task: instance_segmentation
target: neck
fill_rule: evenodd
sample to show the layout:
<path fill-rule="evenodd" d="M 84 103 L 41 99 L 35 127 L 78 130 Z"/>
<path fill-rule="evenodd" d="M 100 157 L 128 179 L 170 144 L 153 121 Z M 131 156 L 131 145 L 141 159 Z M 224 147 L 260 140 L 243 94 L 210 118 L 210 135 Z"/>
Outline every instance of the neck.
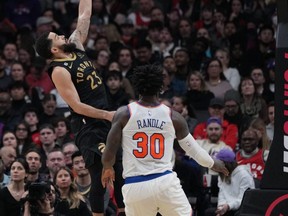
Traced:
<path fill-rule="evenodd" d="M 62 200 L 63 199 L 67 198 L 68 196 L 69 191 L 69 187 L 67 188 L 61 188 L 60 191 Z"/>
<path fill-rule="evenodd" d="M 91 184 L 91 179 L 90 175 L 85 175 L 87 176 L 78 177 L 80 176 L 76 177 L 75 182 L 76 180 L 77 184 L 83 187 L 87 186 Z"/>
<path fill-rule="evenodd" d="M 14 191 L 23 191 L 24 189 L 24 180 L 20 181 L 15 182 L 17 181 L 12 181 L 11 185 L 10 183 L 10 188 Z"/>
<path fill-rule="evenodd" d="M 156 106 L 160 104 L 159 100 L 158 102 L 158 98 L 155 94 L 154 96 L 144 96 L 140 97 L 140 99 L 138 101 L 139 104 L 146 106 Z"/>
<path fill-rule="evenodd" d="M 221 81 L 221 79 L 217 77 L 218 78 L 211 78 L 213 77 L 209 78 L 209 83 L 212 85 L 218 85 Z"/>
<path fill-rule="evenodd" d="M 241 151 L 241 155 L 245 158 L 249 158 L 255 155 L 259 150 L 259 149 L 257 146 L 256 149 L 253 151 L 249 153 L 248 153 L 243 150 Z"/>
<path fill-rule="evenodd" d="M 52 144 L 48 145 L 42 145 L 42 147 L 44 151 L 46 154 L 47 156 L 49 152 L 55 147 L 55 143 Z"/>
<path fill-rule="evenodd" d="M 243 99 L 244 99 L 246 105 L 252 104 L 251 103 L 253 99 L 253 95 L 243 95 Z"/>
<path fill-rule="evenodd" d="M 27 179 L 27 181 L 32 182 L 36 181 L 38 179 L 39 173 L 38 172 L 34 174 L 28 174 Z"/>

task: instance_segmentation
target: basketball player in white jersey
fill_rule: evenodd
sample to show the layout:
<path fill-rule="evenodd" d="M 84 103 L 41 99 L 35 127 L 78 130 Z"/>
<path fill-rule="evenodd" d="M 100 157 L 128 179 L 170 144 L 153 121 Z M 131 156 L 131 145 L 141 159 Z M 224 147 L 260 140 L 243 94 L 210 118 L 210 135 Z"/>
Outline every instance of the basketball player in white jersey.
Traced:
<path fill-rule="evenodd" d="M 173 142 L 176 137 L 180 145 L 185 151 L 190 156 L 203 166 L 228 175 L 228 172 L 221 161 L 211 158 L 207 152 L 201 148 L 191 135 L 185 120 L 180 114 L 172 110 L 158 101 L 157 95 L 160 91 L 163 84 L 162 68 L 157 66 L 146 65 L 136 68 L 134 75 L 134 86 L 140 95 L 140 99 L 136 102 L 131 103 L 127 106 L 119 108 L 116 113 L 112 122 L 112 127 L 108 135 L 105 151 L 102 156 L 103 169 L 102 176 L 102 183 L 104 187 L 113 184 L 115 176 L 113 168 L 117 151 L 122 143 L 123 153 L 123 176 L 125 180 L 125 184 L 122 188 L 125 206 L 125 212 L 127 216 L 155 216 L 158 212 L 163 216 L 192 216 L 192 209 L 176 175 L 172 170 L 173 165 L 171 161 L 173 152 Z"/>

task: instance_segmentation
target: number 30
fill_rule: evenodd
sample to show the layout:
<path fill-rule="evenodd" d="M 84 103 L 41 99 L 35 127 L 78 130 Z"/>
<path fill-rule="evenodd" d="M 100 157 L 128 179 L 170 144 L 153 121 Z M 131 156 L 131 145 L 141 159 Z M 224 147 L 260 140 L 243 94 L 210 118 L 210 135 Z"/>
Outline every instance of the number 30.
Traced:
<path fill-rule="evenodd" d="M 146 157 L 149 152 L 151 156 L 155 159 L 161 159 L 164 155 L 164 141 L 165 139 L 163 135 L 158 133 L 155 133 L 153 134 L 149 137 L 146 133 L 142 132 L 137 132 L 139 133 L 135 133 L 133 137 L 133 140 L 137 140 L 137 145 L 138 149 L 134 149 L 133 152 L 133 153 L 136 158 L 142 158 Z M 150 146 L 150 150 L 149 148 Z"/>

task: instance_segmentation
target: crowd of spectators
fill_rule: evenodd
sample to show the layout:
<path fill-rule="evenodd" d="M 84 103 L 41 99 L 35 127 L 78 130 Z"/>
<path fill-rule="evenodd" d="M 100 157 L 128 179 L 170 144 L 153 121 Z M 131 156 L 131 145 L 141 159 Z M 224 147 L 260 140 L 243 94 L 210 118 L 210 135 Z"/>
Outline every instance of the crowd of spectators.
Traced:
<path fill-rule="evenodd" d="M 274 130 L 275 58 L 275 45 L 277 21 L 275 0 L 93 0 L 91 23 L 85 49 L 106 83 L 110 109 L 114 110 L 137 99 L 131 80 L 135 66 L 149 64 L 158 64 L 163 66 L 164 86 L 159 96 L 162 102 L 183 115 L 187 122 L 191 133 L 203 148 L 212 156 L 216 156 L 221 149 L 226 148 L 235 152 L 237 164 L 249 166 L 257 188 L 260 184 L 266 161 L 273 138 Z M 4 188 L 12 180 L 17 181 L 7 190 L 18 203 L 21 197 L 15 191 L 14 184 L 19 184 L 23 193 L 23 180 L 9 168 L 21 167 L 25 168 L 22 161 L 14 163 L 17 157 L 25 157 L 29 165 L 29 182 L 51 180 L 61 192 L 65 192 L 65 184 L 59 183 L 62 175 L 70 176 L 69 181 L 76 179 L 70 188 L 78 199 L 67 202 L 75 208 L 83 208 L 90 183 L 81 158 L 75 166 L 72 154 L 78 150 L 74 143 L 74 135 L 70 131 L 69 108 L 56 90 L 47 73 L 48 62 L 37 55 L 34 50 L 34 39 L 48 30 L 67 37 L 76 29 L 78 0 L 2 0 L 0 5 L 0 185 Z M 190 201 L 198 215 L 205 215 L 205 210 L 210 208 L 213 204 L 211 197 L 218 196 L 217 173 L 202 168 L 180 150 L 175 141 L 175 168 L 188 198 L 197 197 L 196 202 Z M 117 209 L 113 200 L 113 189 L 107 190 L 106 208 L 109 216 L 117 213 Z M 5 199 L 1 198 L 3 190 L 0 194 L 0 210 L 5 207 Z M 61 211 L 67 211 L 66 204 L 62 202 Z M 238 210 L 239 206 L 233 206 L 233 212 Z M 58 197 L 68 198 L 63 193 Z M 78 160 L 79 155 L 73 155 Z"/>

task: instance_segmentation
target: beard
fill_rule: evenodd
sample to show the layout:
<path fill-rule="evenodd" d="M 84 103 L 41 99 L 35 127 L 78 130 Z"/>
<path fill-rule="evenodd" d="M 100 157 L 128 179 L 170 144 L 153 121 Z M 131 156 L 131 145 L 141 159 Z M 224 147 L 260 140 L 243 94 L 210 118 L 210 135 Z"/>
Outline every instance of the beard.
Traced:
<path fill-rule="evenodd" d="M 60 46 L 60 49 L 62 49 L 64 53 L 70 53 L 76 50 L 76 44 L 74 43 L 67 43 L 69 44 L 64 44 Z"/>

